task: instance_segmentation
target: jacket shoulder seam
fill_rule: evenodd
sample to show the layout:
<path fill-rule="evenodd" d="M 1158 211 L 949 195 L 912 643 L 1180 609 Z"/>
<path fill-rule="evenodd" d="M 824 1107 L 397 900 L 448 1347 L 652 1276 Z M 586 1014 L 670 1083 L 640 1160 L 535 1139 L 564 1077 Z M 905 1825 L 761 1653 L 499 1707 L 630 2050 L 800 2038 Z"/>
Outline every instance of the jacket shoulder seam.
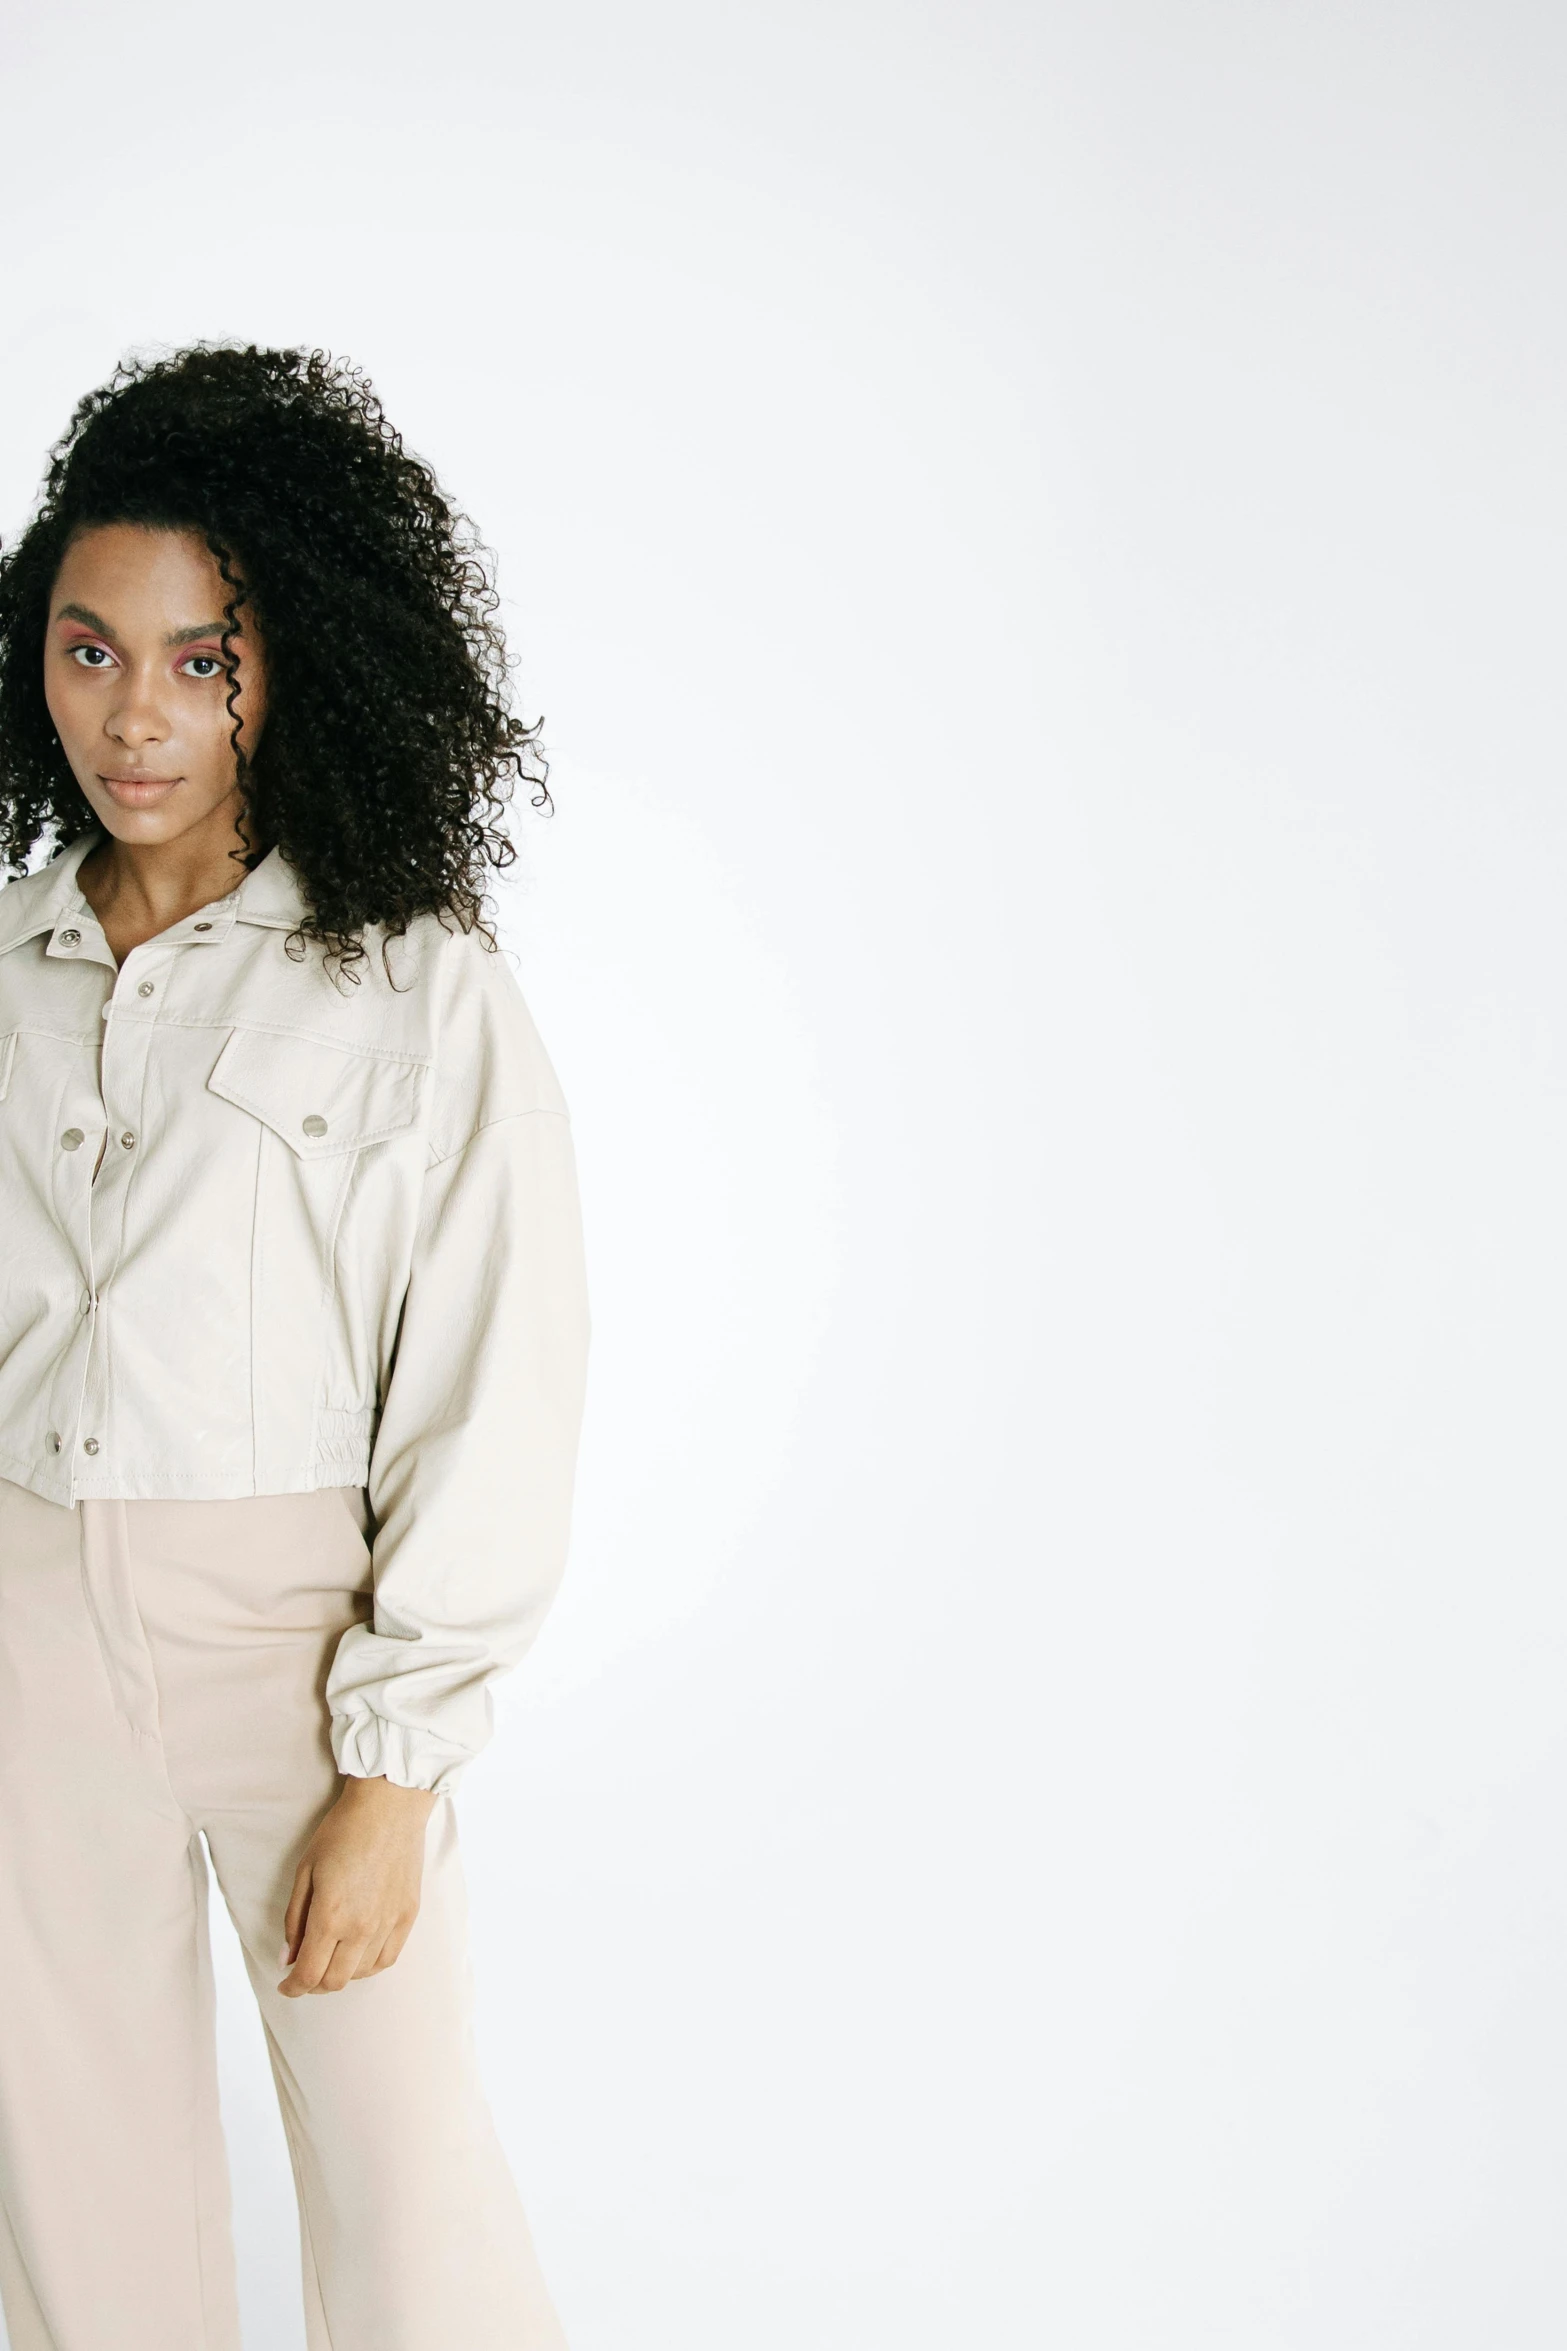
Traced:
<path fill-rule="evenodd" d="M 427 1173 L 458 1157 L 483 1135 L 501 1127 L 514 1125 L 531 1118 L 557 1118 L 569 1123 L 569 1113 L 565 1108 L 548 1105 L 537 1105 L 525 1110 L 509 1113 L 485 1122 L 471 1131 L 463 1141 L 449 1150 L 430 1156 Z"/>

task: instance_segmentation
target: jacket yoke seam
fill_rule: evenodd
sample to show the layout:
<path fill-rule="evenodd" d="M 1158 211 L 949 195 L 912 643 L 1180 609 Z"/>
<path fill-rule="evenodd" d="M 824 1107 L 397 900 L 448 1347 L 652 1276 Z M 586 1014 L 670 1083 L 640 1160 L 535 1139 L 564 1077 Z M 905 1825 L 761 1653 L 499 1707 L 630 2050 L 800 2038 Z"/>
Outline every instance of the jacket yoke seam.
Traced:
<path fill-rule="evenodd" d="M 160 1013 L 155 1017 L 132 1014 L 127 1011 L 118 1016 L 123 1024 L 227 1034 L 240 1030 L 247 1034 L 265 1034 L 290 1042 L 318 1043 L 335 1050 L 421 1068 L 434 1067 L 434 1056 L 426 1051 L 349 1040 L 293 1024 L 264 1022 L 248 1018 L 228 1020 L 198 1019 Z"/>

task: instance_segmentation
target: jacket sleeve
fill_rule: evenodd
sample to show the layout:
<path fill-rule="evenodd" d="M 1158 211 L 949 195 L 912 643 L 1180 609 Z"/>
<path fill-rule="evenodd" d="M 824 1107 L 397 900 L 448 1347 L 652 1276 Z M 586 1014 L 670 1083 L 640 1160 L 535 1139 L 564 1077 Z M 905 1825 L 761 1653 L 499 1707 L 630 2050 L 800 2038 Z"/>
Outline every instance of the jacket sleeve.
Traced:
<path fill-rule="evenodd" d="M 373 1525 L 374 1617 L 340 1639 L 326 1686 L 333 1749 L 340 1771 L 446 1793 L 491 1733 L 491 1679 L 517 1662 L 533 1639 L 564 1571 L 589 1329 L 573 1151 L 565 1110 L 536 1107 L 494 1119 L 426 1170 L 408 1284 L 368 1472 Z"/>

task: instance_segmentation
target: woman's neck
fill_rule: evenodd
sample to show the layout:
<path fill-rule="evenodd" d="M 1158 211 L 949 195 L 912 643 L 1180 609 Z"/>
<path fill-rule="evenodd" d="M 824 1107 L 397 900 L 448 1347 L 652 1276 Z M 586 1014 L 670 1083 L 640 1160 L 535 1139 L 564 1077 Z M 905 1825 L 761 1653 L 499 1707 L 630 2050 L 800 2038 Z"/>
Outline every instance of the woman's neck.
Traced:
<path fill-rule="evenodd" d="M 235 853 L 253 854 L 237 829 L 217 839 L 185 836 L 167 843 L 132 844 L 104 835 L 81 862 L 77 879 L 117 961 L 138 946 L 238 887 L 247 869 L 237 862 Z"/>

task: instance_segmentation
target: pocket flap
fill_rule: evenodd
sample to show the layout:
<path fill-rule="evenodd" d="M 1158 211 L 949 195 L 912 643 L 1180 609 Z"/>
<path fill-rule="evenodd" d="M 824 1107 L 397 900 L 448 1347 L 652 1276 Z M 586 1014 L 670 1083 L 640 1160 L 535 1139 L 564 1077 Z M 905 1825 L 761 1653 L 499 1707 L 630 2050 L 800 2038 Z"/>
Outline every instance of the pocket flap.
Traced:
<path fill-rule="evenodd" d="M 224 1045 L 208 1080 L 209 1090 L 259 1119 L 303 1160 L 332 1157 L 409 1130 L 419 1117 L 426 1066 L 293 1035 L 236 1029 Z"/>

